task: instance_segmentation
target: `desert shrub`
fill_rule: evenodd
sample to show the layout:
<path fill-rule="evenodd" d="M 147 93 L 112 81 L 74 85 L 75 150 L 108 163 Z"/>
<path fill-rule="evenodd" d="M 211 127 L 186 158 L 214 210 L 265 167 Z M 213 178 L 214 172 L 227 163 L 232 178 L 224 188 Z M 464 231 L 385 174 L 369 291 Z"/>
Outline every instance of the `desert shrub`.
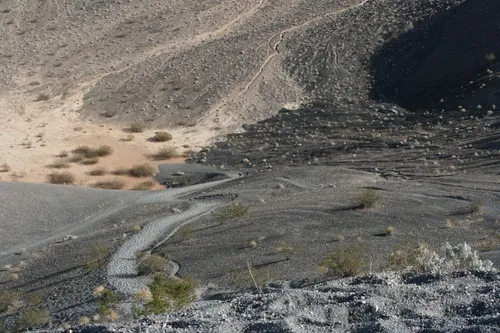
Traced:
<path fill-rule="evenodd" d="M 124 138 L 120 140 L 126 142 L 128 142 L 133 141 L 135 137 L 133 136 L 135 135 L 129 134 Z"/>
<path fill-rule="evenodd" d="M 83 159 L 83 160 L 79 162 L 84 165 L 94 165 L 98 163 L 99 161 L 99 159 L 95 157 L 96 158 L 89 158 Z"/>
<path fill-rule="evenodd" d="M 50 99 L 50 95 L 44 93 L 40 93 L 42 94 L 39 94 L 37 98 L 34 100 L 38 102 L 39 101 L 46 101 Z"/>
<path fill-rule="evenodd" d="M 333 251 L 325 258 L 324 258 L 320 264 L 320 268 L 329 274 L 337 276 L 346 277 L 356 276 L 362 273 L 366 265 L 363 245 L 356 243 L 355 244 L 349 245 Z"/>
<path fill-rule="evenodd" d="M 72 151 L 75 155 L 80 155 L 88 159 L 99 157 L 104 157 L 110 155 L 113 151 L 111 147 L 107 145 L 102 145 L 96 148 L 89 147 L 89 146 L 84 145 L 78 147 Z"/>
<path fill-rule="evenodd" d="M 153 299 L 145 305 L 145 310 L 147 313 L 160 314 L 170 311 L 179 309 L 188 305 L 195 300 L 195 294 L 196 284 L 193 280 L 187 279 L 180 279 L 168 278 L 160 274 L 155 275 L 153 282 L 149 286 Z"/>
<path fill-rule="evenodd" d="M 34 328 L 45 324 L 49 322 L 51 316 L 49 311 L 45 310 L 28 310 L 23 312 L 22 312 L 20 316 L 17 324 L 19 330 L 25 330 L 30 328 Z"/>
<path fill-rule="evenodd" d="M 362 194 L 357 197 L 356 201 L 357 207 L 361 208 L 362 209 L 369 208 L 373 208 L 380 199 L 380 198 L 377 194 L 373 189 L 366 189 Z"/>
<path fill-rule="evenodd" d="M 76 163 L 81 162 L 84 158 L 83 156 L 79 155 L 75 155 L 71 157 L 70 156 L 69 161 L 72 163 Z"/>
<path fill-rule="evenodd" d="M 386 226 L 385 235 L 389 236 L 393 235 L 394 231 L 394 227 L 390 226 L 388 226 L 387 228 Z"/>
<path fill-rule="evenodd" d="M 117 175 L 128 175 L 130 172 L 128 168 L 122 167 L 118 169 L 117 169 L 112 172 L 112 174 Z"/>
<path fill-rule="evenodd" d="M 92 183 L 92 187 L 97 188 L 104 189 L 117 190 L 122 189 L 125 185 L 125 183 L 119 180 L 109 180 L 105 181 L 100 181 L 93 184 Z"/>
<path fill-rule="evenodd" d="M 155 182 L 151 181 L 145 181 L 140 183 L 139 183 L 133 186 L 132 189 L 133 190 L 139 190 L 143 191 L 150 190 L 153 186 L 154 188 Z"/>
<path fill-rule="evenodd" d="M 106 258 L 107 258 L 111 251 L 110 247 L 104 244 L 98 244 L 93 246 L 92 247 L 90 253 L 90 257 L 88 261 L 84 264 L 84 267 L 88 270 L 97 269 L 103 266 Z"/>
<path fill-rule="evenodd" d="M 104 316 L 109 314 L 112 309 L 116 304 L 122 300 L 120 296 L 116 294 L 112 291 L 106 288 L 103 288 L 97 296 L 98 297 L 97 301 L 97 305 L 99 310 L 99 314 Z"/>
<path fill-rule="evenodd" d="M 390 268 L 396 270 L 403 270 L 408 268 L 413 267 L 417 269 L 417 258 L 419 255 L 419 251 L 420 246 L 426 246 L 424 245 L 415 246 L 408 244 L 398 244 L 389 256 L 388 261 Z"/>
<path fill-rule="evenodd" d="M 224 207 L 216 212 L 216 215 L 219 219 L 224 220 L 229 220 L 237 218 L 242 216 L 246 214 L 249 208 L 248 206 L 241 203 L 236 203 L 231 205 Z"/>
<path fill-rule="evenodd" d="M 286 240 L 285 239 L 281 239 L 280 241 L 279 239 L 276 249 L 276 251 L 285 255 L 287 260 L 289 260 L 291 255 L 293 254 L 295 250 L 293 246 Z"/>
<path fill-rule="evenodd" d="M 140 122 L 132 122 L 129 127 L 129 131 L 135 133 L 141 133 L 145 131 L 146 127 L 144 123 Z"/>
<path fill-rule="evenodd" d="M 96 168 L 88 172 L 89 175 L 94 176 L 101 176 L 106 174 L 107 173 L 106 169 L 102 168 Z"/>
<path fill-rule="evenodd" d="M 172 138 L 173 138 L 171 134 L 167 132 L 162 131 L 160 132 L 156 132 L 152 139 L 152 141 L 159 142 L 166 142 L 172 140 Z"/>
<path fill-rule="evenodd" d="M 162 256 L 155 254 L 151 254 L 144 259 L 139 262 L 138 269 L 138 275 L 147 275 L 156 273 L 164 271 L 167 268 L 170 261 L 166 258 Z"/>
<path fill-rule="evenodd" d="M 14 302 L 20 298 L 20 293 L 15 291 L 9 290 L 0 290 L 0 312 L 6 311 Z"/>
<path fill-rule="evenodd" d="M 61 158 L 64 158 L 69 156 L 69 153 L 66 151 L 64 150 L 60 152 L 57 156 Z"/>
<path fill-rule="evenodd" d="M 52 173 L 47 176 L 49 183 L 56 184 L 73 184 L 75 181 L 75 176 L 68 172 L 54 172 L 56 173 Z"/>
<path fill-rule="evenodd" d="M 1 165 L 0 168 L 0 172 L 9 172 L 11 169 L 9 165 L 5 163 Z"/>
<path fill-rule="evenodd" d="M 72 151 L 73 154 L 80 155 L 85 156 L 83 157 L 95 157 L 95 155 L 93 156 L 91 156 L 92 154 L 93 149 L 90 147 L 86 145 L 83 145 L 79 146 L 73 150 Z"/>
<path fill-rule="evenodd" d="M 97 148 L 93 150 L 97 157 L 104 157 L 112 154 L 113 151 L 111 147 L 107 145 L 102 145 Z"/>
<path fill-rule="evenodd" d="M 232 281 L 235 286 L 240 287 L 246 288 L 250 287 L 254 287 L 260 292 L 262 288 L 273 280 L 271 273 L 268 269 L 258 268 L 252 266 L 248 262 L 246 268 L 239 273 L 235 275 Z"/>
<path fill-rule="evenodd" d="M 135 165 L 131 168 L 129 170 L 129 174 L 134 177 L 150 177 L 154 175 L 155 173 L 155 168 L 152 166 L 148 164 L 138 164 L 140 165 Z"/>
<path fill-rule="evenodd" d="M 178 155 L 177 151 L 175 147 L 167 146 L 164 147 L 159 149 L 155 155 L 154 154 L 155 159 L 162 160 L 166 160 L 177 157 Z"/>
<path fill-rule="evenodd" d="M 65 168 L 69 168 L 70 167 L 69 160 L 65 158 L 62 158 L 49 165 L 47 166 L 50 168 L 61 169 Z"/>
<path fill-rule="evenodd" d="M 90 323 L 90 318 L 86 316 L 83 316 L 78 319 L 78 323 L 81 325 L 85 325 Z"/>
<path fill-rule="evenodd" d="M 467 213 L 470 214 L 481 214 L 484 205 L 484 201 L 480 199 L 476 199 L 472 201 L 471 202 L 467 210 Z"/>
<path fill-rule="evenodd" d="M 425 244 L 421 244 L 417 247 L 407 249 L 407 251 L 402 251 L 396 256 L 389 257 L 389 263 L 399 263 L 399 268 L 408 269 L 421 273 L 441 274 L 445 273 L 449 273 L 457 271 L 481 271 L 485 272 L 490 271 L 495 272 L 492 261 L 480 260 L 478 254 L 468 244 L 464 243 L 453 246 L 446 242 L 442 248 L 442 255 L 432 250 Z M 401 259 L 405 259 L 404 263 Z"/>

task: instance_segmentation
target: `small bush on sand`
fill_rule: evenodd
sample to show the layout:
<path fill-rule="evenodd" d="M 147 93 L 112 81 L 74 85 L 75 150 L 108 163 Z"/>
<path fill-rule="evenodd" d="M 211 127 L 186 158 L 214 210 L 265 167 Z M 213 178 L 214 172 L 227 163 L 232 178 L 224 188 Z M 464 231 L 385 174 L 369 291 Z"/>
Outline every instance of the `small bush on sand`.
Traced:
<path fill-rule="evenodd" d="M 0 172 L 9 172 L 11 169 L 9 165 L 5 163 L 1 165 L 0 168 Z"/>
<path fill-rule="evenodd" d="M 388 226 L 385 231 L 385 235 L 390 236 L 392 236 L 394 232 L 394 227 L 390 226 Z"/>
<path fill-rule="evenodd" d="M 34 328 L 45 324 L 49 322 L 51 316 L 49 311 L 45 310 L 28 310 L 23 312 L 22 312 L 19 318 L 18 323 L 18 330 L 23 331 L 30 328 Z"/>
<path fill-rule="evenodd" d="M 77 163 L 81 162 L 84 158 L 83 156 L 79 155 L 75 155 L 71 157 L 70 156 L 69 161 L 72 163 Z"/>
<path fill-rule="evenodd" d="M 120 140 L 126 142 L 128 142 L 133 141 L 135 137 L 133 136 L 135 135 L 129 134 L 124 138 Z"/>
<path fill-rule="evenodd" d="M 167 268 L 170 261 L 166 258 L 162 256 L 155 254 L 151 254 L 144 259 L 139 262 L 138 269 L 138 275 L 148 275 L 156 273 L 163 272 Z"/>
<path fill-rule="evenodd" d="M 156 132 L 152 139 L 150 140 L 157 142 L 166 142 L 172 140 L 172 138 L 173 138 L 171 134 L 167 132 L 162 131 L 160 132 Z"/>
<path fill-rule="evenodd" d="M 216 212 L 216 216 L 221 220 L 229 220 L 237 218 L 242 216 L 246 214 L 249 208 L 248 206 L 241 203 L 236 203 L 222 208 Z"/>
<path fill-rule="evenodd" d="M 138 190 L 143 191 L 150 190 L 153 186 L 154 188 L 155 182 L 151 181 L 145 181 L 140 183 L 139 183 L 133 186 L 132 189 L 133 190 Z"/>
<path fill-rule="evenodd" d="M 99 159 L 97 158 L 89 158 L 82 160 L 80 163 L 84 165 L 94 165 L 98 163 L 99 161 Z"/>
<path fill-rule="evenodd" d="M 158 151 L 154 156 L 155 159 L 160 160 L 166 160 L 177 157 L 178 155 L 177 151 L 175 147 L 167 146 L 166 146 L 162 148 L 158 150 Z"/>
<path fill-rule="evenodd" d="M 129 127 L 129 131 L 135 133 L 141 133 L 145 131 L 146 127 L 144 123 L 140 122 L 132 122 Z"/>
<path fill-rule="evenodd" d="M 356 276 L 362 273 L 366 265 L 364 254 L 364 249 L 361 244 L 355 243 L 333 251 L 320 263 L 321 270 L 327 273 L 335 276 L 346 277 Z"/>
<path fill-rule="evenodd" d="M 117 175 L 129 175 L 130 171 L 128 168 L 122 167 L 118 169 L 117 169 L 112 172 L 112 174 Z"/>
<path fill-rule="evenodd" d="M 103 157 L 111 155 L 113 151 L 111 147 L 107 145 L 102 145 L 95 149 L 94 150 L 95 154 L 99 157 Z"/>
<path fill-rule="evenodd" d="M 52 173 L 47 176 L 48 180 L 49 183 L 56 184 L 65 184 L 67 185 L 72 184 L 75 182 L 75 178 L 71 173 L 67 172 L 54 172 L 56 173 Z"/>
<path fill-rule="evenodd" d="M 106 169 L 101 167 L 102 168 L 96 168 L 88 172 L 89 175 L 94 176 L 101 176 L 106 174 L 107 173 Z"/>
<path fill-rule="evenodd" d="M 110 155 L 113 151 L 111 147 L 107 145 L 102 145 L 96 148 L 89 147 L 84 145 L 85 146 L 80 146 L 73 150 L 72 152 L 76 155 L 80 155 L 87 159 L 99 157 L 104 157 Z"/>
<path fill-rule="evenodd" d="M 137 178 L 144 177 L 150 177 L 154 175 L 155 173 L 155 168 L 152 166 L 148 164 L 138 164 L 140 165 L 135 165 L 129 170 L 129 174 L 134 177 L 139 177 Z"/>
<path fill-rule="evenodd" d="M 68 157 L 69 155 L 70 154 L 66 151 L 64 150 L 60 152 L 57 156 L 57 157 L 64 158 Z"/>
<path fill-rule="evenodd" d="M 117 180 L 109 180 L 105 181 L 100 181 L 93 184 L 92 183 L 92 187 L 97 188 L 103 189 L 118 190 L 124 188 L 125 184 L 123 181 Z"/>
<path fill-rule="evenodd" d="M 357 207 L 364 209 L 369 208 L 373 208 L 380 199 L 380 198 L 377 194 L 373 189 L 366 189 L 362 194 L 357 197 L 356 202 Z"/>
<path fill-rule="evenodd" d="M 472 215 L 481 214 L 483 209 L 484 203 L 484 201 L 480 199 L 476 199 L 472 201 L 471 202 L 467 210 L 467 213 Z"/>
<path fill-rule="evenodd" d="M 193 280 L 187 279 L 180 279 L 168 278 L 160 274 L 155 275 L 153 282 L 149 286 L 152 296 L 152 301 L 145 304 L 145 309 L 147 313 L 154 314 L 161 314 L 170 311 L 177 310 L 186 306 L 195 300 L 195 294 L 196 284 Z"/>
<path fill-rule="evenodd" d="M 69 168 L 70 167 L 69 160 L 65 158 L 60 158 L 53 163 L 47 166 L 50 168 L 61 169 L 65 168 Z"/>

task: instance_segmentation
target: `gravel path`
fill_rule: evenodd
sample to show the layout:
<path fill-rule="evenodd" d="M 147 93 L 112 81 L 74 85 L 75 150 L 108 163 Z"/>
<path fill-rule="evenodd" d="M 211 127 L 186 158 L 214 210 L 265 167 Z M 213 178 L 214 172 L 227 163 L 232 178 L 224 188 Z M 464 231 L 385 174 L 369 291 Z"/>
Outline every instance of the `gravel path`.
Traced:
<path fill-rule="evenodd" d="M 152 249 L 171 237 L 184 225 L 194 221 L 204 215 L 208 214 L 220 204 L 222 200 L 205 200 L 203 201 L 194 201 L 188 210 L 180 213 L 156 219 L 144 226 L 142 230 L 124 243 L 113 255 L 108 266 L 107 273 L 109 283 L 120 292 L 129 296 L 133 296 L 150 282 L 151 278 L 146 276 L 137 276 L 137 253 L 143 251 Z M 218 185 L 227 182 L 233 178 L 230 178 L 209 183 L 205 183 L 192 186 L 155 193 L 138 200 L 138 203 L 149 203 L 178 200 L 182 196 Z"/>

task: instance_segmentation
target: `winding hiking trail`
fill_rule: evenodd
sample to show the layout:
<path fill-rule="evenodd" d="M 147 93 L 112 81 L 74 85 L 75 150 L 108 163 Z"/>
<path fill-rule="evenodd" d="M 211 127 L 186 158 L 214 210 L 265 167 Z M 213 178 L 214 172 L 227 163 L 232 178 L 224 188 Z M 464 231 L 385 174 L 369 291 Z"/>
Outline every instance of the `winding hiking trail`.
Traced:
<path fill-rule="evenodd" d="M 151 278 L 146 276 L 138 276 L 137 259 L 137 254 L 141 252 L 150 250 L 173 236 L 182 226 L 210 213 L 222 204 L 222 200 L 205 201 L 194 201 L 189 208 L 189 209 L 181 213 L 159 218 L 150 222 L 145 226 L 136 234 L 126 241 L 113 255 L 108 265 L 107 271 L 108 283 L 122 293 L 132 297 L 136 295 L 140 290 L 144 289 L 151 280 Z M 190 186 L 184 188 L 168 190 L 153 194 L 140 199 L 136 203 L 174 202 L 180 200 L 182 196 L 219 185 L 231 180 L 237 176 L 229 174 L 230 178 L 217 181 Z"/>

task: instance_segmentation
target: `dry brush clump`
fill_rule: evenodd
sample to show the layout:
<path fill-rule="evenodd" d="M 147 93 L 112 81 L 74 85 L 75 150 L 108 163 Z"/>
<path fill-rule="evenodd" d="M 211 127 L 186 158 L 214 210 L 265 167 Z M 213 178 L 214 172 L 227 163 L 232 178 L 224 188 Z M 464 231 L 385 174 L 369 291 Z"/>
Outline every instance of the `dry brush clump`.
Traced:
<path fill-rule="evenodd" d="M 125 183 L 123 181 L 116 179 L 114 180 L 105 180 L 97 182 L 91 185 L 93 186 L 91 187 L 103 189 L 117 190 L 122 189 L 125 187 Z"/>
<path fill-rule="evenodd" d="M 106 259 L 109 255 L 111 251 L 110 247 L 104 244 L 98 244 L 93 246 L 92 247 L 90 253 L 89 258 L 85 263 L 84 265 L 85 269 L 90 270 L 98 269 L 102 267 L 103 267 L 104 264 Z"/>
<path fill-rule="evenodd" d="M 231 205 L 224 207 L 220 209 L 215 213 L 216 215 L 219 219 L 224 221 L 234 219 L 245 215 L 247 212 L 249 208 L 248 206 L 241 203 L 236 203 Z"/>
<path fill-rule="evenodd" d="M 154 158 L 158 160 L 167 160 L 173 158 L 178 157 L 178 153 L 176 148 L 171 146 L 166 146 L 164 147 L 159 149 L 155 155 L 154 153 Z"/>
<path fill-rule="evenodd" d="M 155 182 L 150 180 L 149 181 L 145 181 L 137 184 L 135 185 L 131 188 L 132 190 L 143 191 L 149 190 L 155 186 Z"/>
<path fill-rule="evenodd" d="M 102 145 L 98 147 L 95 148 L 84 145 L 78 147 L 72 151 L 73 154 L 83 156 L 83 157 L 88 159 L 100 157 L 104 157 L 110 155 L 113 151 L 111 147 L 107 145 Z"/>
<path fill-rule="evenodd" d="M 168 278 L 160 274 L 155 275 L 153 282 L 149 286 L 152 296 L 152 300 L 144 305 L 144 309 L 147 314 L 161 314 L 170 311 L 178 310 L 188 305 L 196 299 L 196 285 L 195 281 L 188 278 L 180 279 L 172 278 Z"/>
<path fill-rule="evenodd" d="M 374 189 L 367 189 L 357 197 L 355 203 L 358 208 L 362 209 L 373 208 L 380 200 L 380 198 Z"/>
<path fill-rule="evenodd" d="M 128 130 L 133 133 L 141 133 L 145 131 L 146 127 L 144 123 L 140 122 L 134 122 L 129 125 L 129 129 Z"/>
<path fill-rule="evenodd" d="M 1 165 L 0 168 L 0 172 L 9 172 L 11 169 L 9 165 L 5 163 Z"/>
<path fill-rule="evenodd" d="M 107 174 L 107 170 L 105 168 L 99 167 L 97 168 L 95 168 L 88 172 L 89 175 L 94 176 L 102 176 Z"/>
<path fill-rule="evenodd" d="M 139 178 L 144 177 L 150 177 L 154 175 L 156 170 L 154 167 L 149 164 L 138 164 L 129 169 L 128 172 L 131 176 Z"/>
<path fill-rule="evenodd" d="M 151 254 L 145 258 L 141 259 L 138 265 L 138 275 L 148 275 L 157 273 L 165 271 L 168 267 L 170 261 L 169 259 L 157 254 Z"/>
<path fill-rule="evenodd" d="M 72 174 L 68 172 L 55 172 L 48 175 L 47 176 L 48 182 L 53 184 L 68 185 L 74 184 L 75 180 L 75 176 Z"/>
<path fill-rule="evenodd" d="M 159 131 L 161 132 L 156 132 L 154 136 L 150 139 L 153 141 L 158 142 L 165 142 L 169 141 L 173 139 L 172 135 L 170 133 L 163 131 Z"/>
<path fill-rule="evenodd" d="M 362 244 L 356 243 L 344 246 L 338 249 L 333 250 L 328 256 L 324 258 L 320 264 L 320 270 L 331 275 L 343 277 L 350 277 L 360 275 L 366 267 L 365 254 L 365 250 Z"/>
<path fill-rule="evenodd" d="M 23 311 L 19 317 L 17 324 L 18 331 L 24 331 L 31 328 L 35 328 L 39 326 L 43 325 L 49 322 L 51 315 L 49 311 L 43 309 L 39 310 L 29 310 Z"/>

